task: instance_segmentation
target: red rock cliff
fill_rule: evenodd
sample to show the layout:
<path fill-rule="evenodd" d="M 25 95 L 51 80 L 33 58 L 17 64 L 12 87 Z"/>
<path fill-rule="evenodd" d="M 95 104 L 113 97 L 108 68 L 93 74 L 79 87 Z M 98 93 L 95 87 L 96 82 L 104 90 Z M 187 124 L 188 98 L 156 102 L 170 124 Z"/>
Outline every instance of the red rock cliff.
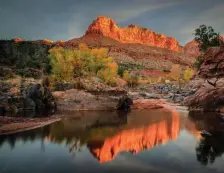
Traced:
<path fill-rule="evenodd" d="M 180 51 L 181 49 L 177 40 L 171 37 L 168 37 L 162 34 L 157 33 L 150 30 L 146 28 L 142 28 L 138 26 L 134 25 L 129 25 L 128 27 L 122 28 L 116 25 L 116 23 L 111 19 L 106 17 L 100 16 L 91 24 L 86 32 L 86 35 L 91 34 L 99 34 L 119 41 L 125 43 L 138 43 L 157 47 L 164 48 L 175 51 Z"/>

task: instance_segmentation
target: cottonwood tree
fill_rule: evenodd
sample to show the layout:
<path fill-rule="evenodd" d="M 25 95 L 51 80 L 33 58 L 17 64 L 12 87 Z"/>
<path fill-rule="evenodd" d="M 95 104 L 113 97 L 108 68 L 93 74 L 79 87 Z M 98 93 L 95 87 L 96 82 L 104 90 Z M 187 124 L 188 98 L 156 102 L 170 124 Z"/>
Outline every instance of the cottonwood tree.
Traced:
<path fill-rule="evenodd" d="M 213 28 L 211 26 L 207 26 L 203 24 L 204 25 L 200 25 L 199 28 L 196 29 L 194 35 L 195 36 L 194 40 L 198 43 L 201 54 L 197 59 L 194 65 L 198 70 L 203 62 L 203 57 L 204 53 L 208 50 L 208 48 L 222 45 L 223 43 L 222 39 L 221 38 L 219 33 L 215 32 Z"/>
<path fill-rule="evenodd" d="M 205 52 L 207 51 L 209 47 L 220 46 L 222 42 L 220 38 L 221 38 L 219 33 L 215 32 L 213 28 L 210 26 L 207 27 L 207 26 L 203 24 L 204 25 L 200 25 L 199 28 L 196 29 L 194 34 L 195 36 L 194 40 L 199 43 L 199 48 L 201 52 Z"/>

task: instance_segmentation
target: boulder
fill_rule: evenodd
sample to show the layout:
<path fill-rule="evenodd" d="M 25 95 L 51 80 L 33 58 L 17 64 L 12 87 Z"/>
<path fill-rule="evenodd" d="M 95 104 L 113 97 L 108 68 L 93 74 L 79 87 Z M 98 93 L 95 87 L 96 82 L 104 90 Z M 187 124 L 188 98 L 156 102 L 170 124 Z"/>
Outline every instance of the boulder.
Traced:
<path fill-rule="evenodd" d="M 35 110 L 36 106 L 35 102 L 31 99 L 26 97 L 25 99 L 24 97 L 24 109 L 29 110 Z"/>
<path fill-rule="evenodd" d="M 224 46 L 220 46 L 222 47 L 217 47 L 211 48 L 208 50 L 204 56 L 204 61 L 200 67 L 198 74 L 199 77 L 207 79 L 216 77 L 223 78 L 224 76 Z"/>
<path fill-rule="evenodd" d="M 53 94 L 54 96 L 57 100 L 57 109 L 60 110 L 76 111 L 77 110 L 113 110 L 117 109 L 117 105 L 119 100 L 124 94 L 125 93 L 114 90 L 107 91 L 91 92 L 84 90 L 70 89 L 72 90 L 60 91 L 55 91 Z"/>
<path fill-rule="evenodd" d="M 50 108 L 54 108 L 56 107 L 56 103 L 55 99 L 52 94 L 49 88 L 46 86 L 38 84 L 34 84 L 27 88 L 23 91 L 24 103 L 24 109 L 28 109 L 30 110 L 37 109 Z"/>
<path fill-rule="evenodd" d="M 224 88 L 200 88 L 195 94 L 186 98 L 184 102 L 189 108 L 190 111 L 195 111 L 199 110 L 207 112 L 220 112 L 220 111 L 224 105 Z"/>
<path fill-rule="evenodd" d="M 193 92 L 189 94 L 189 96 L 184 100 L 184 104 L 188 106 L 190 111 L 198 111 L 198 110 L 206 112 L 223 112 L 224 100 L 224 46 L 220 46 L 222 47 L 217 47 L 211 48 L 205 53 L 204 57 L 204 61 L 201 66 L 195 78 L 190 82 L 190 86 L 193 90 Z"/>
<path fill-rule="evenodd" d="M 128 98 L 130 97 L 124 96 L 120 98 L 118 102 L 117 109 L 119 110 L 128 111 L 133 103 L 132 99 Z"/>

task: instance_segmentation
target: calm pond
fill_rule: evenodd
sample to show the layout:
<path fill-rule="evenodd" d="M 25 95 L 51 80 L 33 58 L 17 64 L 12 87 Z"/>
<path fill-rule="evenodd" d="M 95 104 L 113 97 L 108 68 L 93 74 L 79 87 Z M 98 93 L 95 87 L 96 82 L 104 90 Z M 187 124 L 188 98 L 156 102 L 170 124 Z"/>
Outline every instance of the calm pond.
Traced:
<path fill-rule="evenodd" d="M 175 111 L 170 111 L 161 109 L 152 111 L 140 110 L 134 110 L 127 114 L 119 112 L 81 112 L 68 115 L 62 121 L 37 129 L 10 135 L 0 136 L 0 173 L 55 173 L 90 172 L 95 173 L 106 172 L 139 173 L 143 172 L 152 173 L 224 173 L 224 122 L 220 117 L 208 115 L 204 116 L 200 115 L 190 114 L 183 110 Z M 203 129 L 210 132 L 213 136 L 203 138 L 200 134 Z M 82 115 L 77 119 L 77 114 Z"/>

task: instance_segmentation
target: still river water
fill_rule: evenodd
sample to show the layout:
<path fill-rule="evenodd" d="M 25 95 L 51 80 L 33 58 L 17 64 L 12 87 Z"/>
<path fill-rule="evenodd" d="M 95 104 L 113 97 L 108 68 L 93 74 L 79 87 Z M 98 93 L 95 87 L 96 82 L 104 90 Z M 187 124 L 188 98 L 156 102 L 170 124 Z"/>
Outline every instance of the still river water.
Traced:
<path fill-rule="evenodd" d="M 173 111 L 162 109 L 153 111 L 139 110 L 134 110 L 127 114 L 119 112 L 81 112 L 68 115 L 62 121 L 37 129 L 10 135 L 0 136 L 0 173 L 73 173 L 71 172 L 82 173 L 88 172 L 95 173 L 107 172 L 126 173 L 139 173 L 143 172 L 152 173 L 224 173 L 224 121 L 219 117 L 212 115 L 188 114 L 185 110 Z M 203 137 L 199 134 L 204 130 L 209 132 L 213 135 L 209 137 Z"/>

